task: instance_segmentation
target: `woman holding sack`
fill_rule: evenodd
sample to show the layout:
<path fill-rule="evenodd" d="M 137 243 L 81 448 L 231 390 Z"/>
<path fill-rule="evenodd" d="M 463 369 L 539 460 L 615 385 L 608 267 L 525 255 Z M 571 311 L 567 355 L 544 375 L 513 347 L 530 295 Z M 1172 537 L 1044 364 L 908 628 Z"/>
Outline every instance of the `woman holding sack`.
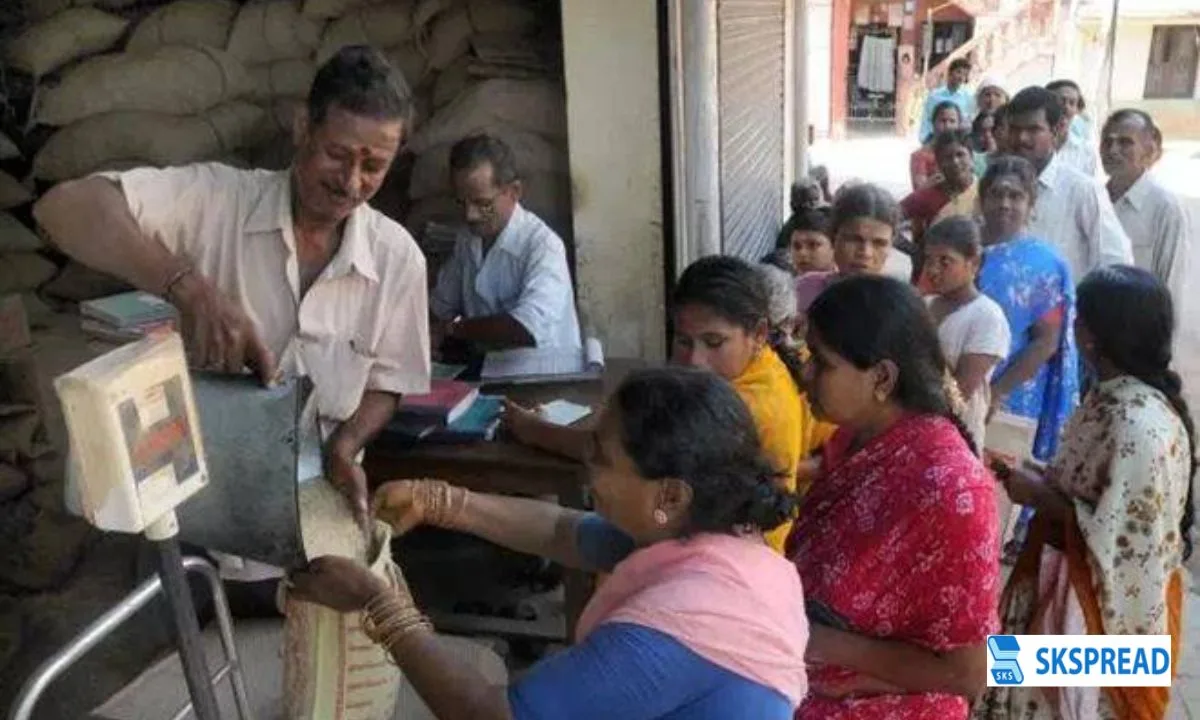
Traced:
<path fill-rule="evenodd" d="M 1191 481 L 1195 471 L 1194 432 L 1177 373 L 1170 370 L 1174 316 L 1169 290 L 1150 273 L 1126 265 L 1093 270 L 1079 286 L 1076 331 L 1083 357 L 1098 380 L 1066 428 L 1059 452 L 1042 477 L 1023 469 L 999 466 L 995 469 L 1013 501 L 1036 509 L 1027 540 L 1003 595 L 1001 615 L 1005 634 L 1170 634 L 1177 668 L 1181 634 L 1180 613 L 1183 600 L 1183 565 L 1192 551 L 1189 535 L 1193 521 Z M 980 720 L 1093 720 L 1164 719 L 1170 688 L 991 688 L 975 711 Z"/>
<path fill-rule="evenodd" d="M 405 588 L 393 591 L 363 567 L 341 558 L 320 558 L 291 580 L 298 596 L 346 612 L 362 612 L 369 637 L 386 646 L 418 694 L 440 720 L 620 718 L 630 720 L 745 717 L 787 720 L 807 691 L 804 652 L 808 637 L 801 586 L 793 565 L 767 546 L 761 533 L 780 525 L 794 511 L 795 498 L 779 488 L 774 469 L 760 454 L 758 436 L 747 408 L 730 386 L 714 373 L 675 368 L 642 371 L 628 377 L 611 397 L 590 440 L 587 458 L 597 515 L 563 508 L 554 503 L 475 493 L 437 481 L 398 481 L 380 487 L 375 500 L 376 513 L 402 533 L 421 523 L 471 533 L 507 548 L 546 557 L 567 566 L 611 573 L 592 598 L 579 622 L 576 645 L 540 662 L 510 688 L 488 687 L 475 670 L 448 654 Z"/>
<path fill-rule="evenodd" d="M 819 414 L 840 427 L 826 446 L 820 470 L 803 504 L 787 548 L 804 584 L 811 631 L 808 651 L 811 692 L 795 716 L 800 720 L 847 718 L 862 720 L 966 719 L 969 700 L 984 689 L 986 678 L 986 638 L 996 627 L 998 530 L 994 481 L 973 452 L 968 434 L 954 413 L 936 330 L 923 302 L 911 287 L 889 278 L 853 277 L 834 284 L 811 307 L 808 343 L 812 353 L 805 379 Z"/>

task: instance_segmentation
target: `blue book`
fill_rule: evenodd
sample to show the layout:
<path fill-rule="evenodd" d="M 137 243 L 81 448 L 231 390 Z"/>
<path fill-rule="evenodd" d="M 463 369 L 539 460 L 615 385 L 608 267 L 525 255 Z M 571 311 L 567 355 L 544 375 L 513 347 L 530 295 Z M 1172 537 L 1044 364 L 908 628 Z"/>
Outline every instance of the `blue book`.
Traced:
<path fill-rule="evenodd" d="M 996 635 L 988 638 L 988 647 L 994 659 L 999 660 L 1016 660 L 1019 654 L 1019 645 L 1015 637 L 1010 635 Z"/>
<path fill-rule="evenodd" d="M 80 304 L 80 312 L 83 317 L 100 322 L 119 329 L 127 329 L 146 324 L 164 322 L 174 319 L 176 315 L 175 308 L 167 302 L 149 293 L 137 291 L 133 291 L 86 301 Z"/>
<path fill-rule="evenodd" d="M 500 396 L 486 395 L 479 395 L 469 409 L 458 418 L 443 428 L 438 429 L 424 439 L 429 442 L 455 443 L 493 440 L 500 423 L 504 398 Z"/>

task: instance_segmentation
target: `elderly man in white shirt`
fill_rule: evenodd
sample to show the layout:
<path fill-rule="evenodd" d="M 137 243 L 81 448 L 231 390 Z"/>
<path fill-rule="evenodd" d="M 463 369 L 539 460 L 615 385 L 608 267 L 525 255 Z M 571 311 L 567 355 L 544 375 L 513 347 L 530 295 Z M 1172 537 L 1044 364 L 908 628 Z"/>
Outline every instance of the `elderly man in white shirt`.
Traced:
<path fill-rule="evenodd" d="M 578 348 L 582 346 L 573 290 L 564 243 L 540 218 L 520 205 L 522 185 L 513 152 L 501 139 L 481 133 L 459 141 L 450 152 L 450 170 L 457 200 L 464 213 L 467 230 L 458 240 L 452 256 L 441 270 L 430 300 L 430 309 L 436 320 L 435 338 L 465 343 L 471 348 L 484 351 L 524 347 L 553 348 Z"/>
<path fill-rule="evenodd" d="M 1113 113 L 1104 125 L 1101 138 L 1102 162 L 1109 177 L 1107 188 L 1118 218 L 1131 239 L 1135 264 L 1154 274 L 1168 287 L 1175 298 L 1177 311 L 1182 307 L 1183 282 L 1187 272 L 1190 236 L 1187 216 L 1180 200 L 1158 182 L 1150 169 L 1161 153 L 1162 135 L 1150 115 L 1140 110 L 1126 109 Z"/>
<path fill-rule="evenodd" d="M 1056 139 L 1066 128 L 1067 119 L 1060 100 L 1055 93 L 1040 87 L 1028 87 L 1014 97 L 1007 107 L 1008 150 L 1030 161 L 1039 172 L 1037 198 L 1030 233 L 1057 247 L 1068 262 L 1077 281 L 1097 267 L 1113 264 L 1130 264 L 1133 260 L 1131 242 L 1121 225 L 1104 188 L 1095 180 L 1068 166 L 1055 151 Z"/>
<path fill-rule="evenodd" d="M 346 494 L 361 524 L 369 519 L 366 477 L 358 461 L 365 446 L 391 418 L 402 394 L 427 392 L 430 380 L 425 261 L 406 229 L 366 205 L 382 183 L 410 125 L 413 97 L 402 76 L 375 50 L 358 45 L 341 50 L 316 72 L 306 110 L 295 119 L 296 156 L 291 169 L 282 172 L 244 171 L 215 163 L 160 169 L 145 168 L 69 181 L 49 191 L 34 208 L 35 217 L 58 247 L 86 265 L 117 276 L 143 290 L 164 296 L 178 308 L 192 365 L 236 374 L 250 368 L 269 384 L 278 370 L 309 376 L 315 388 L 305 413 L 305 427 L 321 431 L 326 478 Z M 229 598 L 245 614 L 273 613 L 280 569 L 222 556 L 222 576 L 236 581 Z"/>

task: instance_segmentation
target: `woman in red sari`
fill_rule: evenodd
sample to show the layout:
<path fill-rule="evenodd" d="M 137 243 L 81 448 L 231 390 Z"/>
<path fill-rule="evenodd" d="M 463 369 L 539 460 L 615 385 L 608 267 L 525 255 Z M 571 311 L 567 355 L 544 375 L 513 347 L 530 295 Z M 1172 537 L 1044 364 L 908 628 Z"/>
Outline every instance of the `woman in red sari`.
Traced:
<path fill-rule="evenodd" d="M 817 414 L 841 427 L 826 446 L 821 469 L 802 507 L 787 548 L 804 584 L 811 631 L 808 652 L 810 694 L 797 712 L 797 719 L 853 718 L 857 720 L 964 719 L 970 702 L 986 686 L 986 637 L 997 628 L 999 546 L 995 482 L 974 453 L 962 423 L 957 419 L 934 323 L 913 289 L 893 279 L 863 276 L 844 279 L 821 294 L 809 311 L 808 346 L 812 352 L 805 378 Z"/>

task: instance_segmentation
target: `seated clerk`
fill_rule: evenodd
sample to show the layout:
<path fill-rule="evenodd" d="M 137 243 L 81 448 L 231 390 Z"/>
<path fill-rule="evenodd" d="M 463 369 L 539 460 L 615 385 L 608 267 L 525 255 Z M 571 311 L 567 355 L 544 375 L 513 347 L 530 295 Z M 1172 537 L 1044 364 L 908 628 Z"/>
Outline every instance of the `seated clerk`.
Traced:
<path fill-rule="evenodd" d="M 520 204 L 522 185 L 514 154 L 503 141 L 493 136 L 479 133 L 455 143 L 450 153 L 450 170 L 456 201 L 462 210 L 466 228 L 445 266 L 441 269 L 430 299 L 434 348 L 444 345 L 473 353 L 524 347 L 582 347 L 572 284 L 563 240 L 539 218 Z"/>

